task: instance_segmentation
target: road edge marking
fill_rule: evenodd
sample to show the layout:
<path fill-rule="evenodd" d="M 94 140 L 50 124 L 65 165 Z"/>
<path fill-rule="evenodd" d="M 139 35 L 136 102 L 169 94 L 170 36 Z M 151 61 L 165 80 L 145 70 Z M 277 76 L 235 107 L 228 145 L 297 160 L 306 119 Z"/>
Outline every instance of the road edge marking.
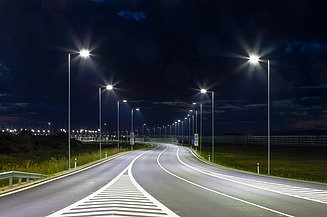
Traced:
<path fill-rule="evenodd" d="M 11 191 L 1 194 L 0 193 L 0 198 L 3 197 L 23 191 L 46 184 L 69 176 L 76 174 L 100 165 L 112 160 L 116 158 L 127 154 L 132 152 L 123 152 L 125 153 L 120 153 L 107 159 L 97 163 L 91 165 L 73 172 L 56 177 L 45 180 L 38 183 L 33 184 L 29 186 L 23 187 L 16 190 Z"/>
<path fill-rule="evenodd" d="M 158 165 L 166 172 L 171 175 L 183 181 L 195 186 L 211 192 L 214 193 L 224 196 L 237 201 L 245 203 L 249 205 L 255 206 L 255 207 L 259 208 L 275 213 L 285 216 L 290 217 L 295 217 L 295 216 L 284 213 L 267 207 L 244 200 L 227 194 L 211 189 L 201 185 L 195 183 L 181 177 L 169 171 L 162 166 L 159 159 L 162 154 L 168 149 L 168 144 L 167 147 L 158 155 L 157 160 Z"/>
<path fill-rule="evenodd" d="M 178 154 L 179 150 L 179 147 L 177 147 L 177 150 L 176 155 L 179 161 L 184 165 L 194 170 L 207 175 L 213 177 L 227 181 L 233 182 L 239 184 L 251 187 L 258 189 L 267 191 L 279 194 L 285 195 L 290 197 L 294 197 L 300 199 L 307 200 L 313 202 L 321 203 L 323 204 L 327 204 L 327 202 L 322 201 L 305 197 L 300 196 L 292 194 L 266 188 L 253 185 L 241 182 L 223 177 L 219 177 L 216 175 L 209 173 L 209 171 L 199 169 L 187 164 L 181 160 Z M 278 185 L 278 183 L 268 182 L 266 182 L 266 183 L 274 185 Z M 297 187 L 299 186 L 294 186 L 283 184 L 284 186 Z M 320 190 L 318 189 L 313 189 L 312 187 L 312 190 Z M 193 155 L 194 155 L 192 151 L 190 151 Z M 252 180 L 250 179 L 244 179 L 247 180 Z M 224 176 L 226 175 L 221 175 Z M 245 178 L 240 178 L 243 179 Z"/>

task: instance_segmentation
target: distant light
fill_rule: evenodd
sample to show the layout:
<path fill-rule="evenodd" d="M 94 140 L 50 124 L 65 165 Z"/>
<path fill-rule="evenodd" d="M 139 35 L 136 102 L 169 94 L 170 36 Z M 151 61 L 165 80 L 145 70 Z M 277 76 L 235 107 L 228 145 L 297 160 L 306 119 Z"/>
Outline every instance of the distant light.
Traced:
<path fill-rule="evenodd" d="M 199 91 L 204 94 L 207 93 L 207 90 L 203 88 Z"/>
<path fill-rule="evenodd" d="M 90 52 L 88 50 L 84 49 L 79 52 L 79 53 L 81 57 L 86 58 L 90 56 Z"/>
<path fill-rule="evenodd" d="M 191 104 L 195 105 L 198 103 L 194 102 Z"/>
<path fill-rule="evenodd" d="M 113 90 L 113 85 L 108 84 L 106 87 L 107 90 Z"/>
<path fill-rule="evenodd" d="M 252 54 L 250 55 L 249 56 L 249 62 L 252 64 L 258 64 L 259 62 L 259 57 L 257 55 L 253 54 Z"/>
<path fill-rule="evenodd" d="M 135 109 L 136 111 L 140 111 L 140 109 L 138 108 Z"/>
<path fill-rule="evenodd" d="M 177 122 L 173 122 L 176 124 L 177 124 Z"/>
<path fill-rule="evenodd" d="M 181 120 L 178 120 L 178 122 L 181 122 Z"/>
<path fill-rule="evenodd" d="M 191 112 L 193 112 L 193 110 L 188 110 Z"/>
<path fill-rule="evenodd" d="M 186 120 L 187 120 L 187 117 L 183 118 Z"/>
<path fill-rule="evenodd" d="M 48 121 L 48 125 L 51 125 L 50 121 L 49 123 Z"/>

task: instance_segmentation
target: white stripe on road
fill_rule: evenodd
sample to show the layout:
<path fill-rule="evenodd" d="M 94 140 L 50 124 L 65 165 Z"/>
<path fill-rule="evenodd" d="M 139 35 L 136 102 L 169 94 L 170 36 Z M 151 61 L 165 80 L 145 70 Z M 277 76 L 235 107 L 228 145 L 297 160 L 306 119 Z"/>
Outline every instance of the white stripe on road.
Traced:
<path fill-rule="evenodd" d="M 206 170 L 202 168 L 197 168 L 186 163 L 181 160 L 179 156 L 179 147 L 177 147 L 176 155 L 179 161 L 184 165 L 192 169 L 204 174 L 217 178 L 243 185 L 271 192 L 289 196 L 297 198 L 311 201 L 320 203 L 327 204 L 327 191 L 309 188 L 295 186 L 277 183 L 275 183 L 245 178 L 227 175 L 222 174 Z M 199 159 L 191 150 L 190 151 L 193 155 Z M 318 194 L 326 195 L 323 197 Z"/>
<path fill-rule="evenodd" d="M 219 195 L 230 198 L 231 199 L 236 200 L 243 203 L 254 206 L 258 208 L 278 214 L 284 216 L 290 217 L 294 217 L 294 216 L 278 211 L 270 208 L 253 203 L 236 197 L 220 192 L 209 188 L 196 183 L 192 182 L 173 173 L 164 168 L 161 164 L 159 158 L 160 160 L 160 156 L 168 149 L 168 144 L 167 147 L 158 155 L 157 160 L 158 165 L 166 172 L 171 175 L 183 181 L 195 186 Z"/>
<path fill-rule="evenodd" d="M 132 166 L 137 159 L 149 151 L 148 151 L 141 154 L 134 159 L 122 172 L 106 185 L 97 191 L 77 202 L 50 215 L 47 217 L 70 217 L 87 216 L 91 217 L 108 215 L 113 216 L 142 216 L 157 217 L 164 216 L 179 217 L 176 214 L 153 197 L 140 186 L 133 177 L 132 170 Z"/>

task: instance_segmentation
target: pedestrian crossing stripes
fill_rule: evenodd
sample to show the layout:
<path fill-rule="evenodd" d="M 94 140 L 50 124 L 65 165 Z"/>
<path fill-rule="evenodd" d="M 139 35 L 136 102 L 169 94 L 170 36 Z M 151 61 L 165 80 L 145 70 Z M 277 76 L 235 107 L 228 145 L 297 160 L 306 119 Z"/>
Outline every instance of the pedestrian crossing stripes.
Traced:
<path fill-rule="evenodd" d="M 81 200 L 71 205 L 48 216 L 49 217 L 87 217 L 120 216 L 127 216 L 131 217 L 135 216 L 140 217 L 179 217 L 177 215 L 154 198 L 139 185 L 133 177 L 131 170 L 134 160 L 129 166 L 110 182 L 108 184 L 92 194 Z"/>

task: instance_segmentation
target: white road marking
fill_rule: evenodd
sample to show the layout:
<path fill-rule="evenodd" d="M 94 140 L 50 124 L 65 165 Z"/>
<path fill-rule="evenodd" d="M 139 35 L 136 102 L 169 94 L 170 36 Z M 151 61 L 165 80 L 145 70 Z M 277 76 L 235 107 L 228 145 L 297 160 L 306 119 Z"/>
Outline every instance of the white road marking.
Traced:
<path fill-rule="evenodd" d="M 79 173 L 97 166 L 112 160 L 122 155 L 124 155 L 128 153 L 129 152 L 124 152 L 126 153 L 120 153 L 112 157 L 110 157 L 107 159 L 97 163 L 89 166 L 82 169 L 77 170 L 61 176 L 54 178 L 48 180 L 42 181 L 39 183 L 34 184 L 30 186 L 25 187 L 17 189 L 17 190 L 10 191 L 6 193 L 0 194 L 0 197 L 2 197 L 16 193 L 33 188 L 41 185 L 55 181 L 69 176 L 73 175 L 77 173 Z"/>
<path fill-rule="evenodd" d="M 280 215 L 290 217 L 294 217 L 294 216 L 278 211 L 267 207 L 244 200 L 227 194 L 211 189 L 201 185 L 188 180 L 177 175 L 169 171 L 162 166 L 159 159 L 160 159 L 160 157 L 168 148 L 168 144 L 167 147 L 158 155 L 157 160 L 158 165 L 166 172 L 171 175 L 183 181 L 195 186 L 211 192 L 214 193 L 227 197 L 231 199 L 236 200 L 240 202 L 245 203 L 249 205 L 255 206 L 255 207 L 263 209 Z"/>
<path fill-rule="evenodd" d="M 184 165 L 192 169 L 204 174 L 221 179 L 243 185 L 271 192 L 289 196 L 320 203 L 327 204 L 327 197 L 327 191 L 316 189 L 301 187 L 284 184 L 268 182 L 264 181 L 257 180 L 238 177 L 234 176 L 226 175 L 194 167 L 186 163 L 181 160 L 178 153 L 179 151 L 179 147 L 177 147 L 176 155 L 179 161 Z M 326 195 L 326 196 L 317 195 L 317 191 L 321 194 Z M 191 150 L 189 151 L 195 156 Z"/>
<path fill-rule="evenodd" d="M 133 160 L 122 172 L 106 185 L 97 191 L 79 201 L 48 216 L 49 217 L 70 217 L 87 216 L 91 217 L 108 215 L 113 216 L 139 216 L 158 217 L 162 216 L 179 217 L 176 214 L 153 197 L 140 186 L 133 177 L 132 171 L 132 167 L 135 161 L 140 157 L 151 150 L 150 150 L 141 154 L 135 158 Z"/>

